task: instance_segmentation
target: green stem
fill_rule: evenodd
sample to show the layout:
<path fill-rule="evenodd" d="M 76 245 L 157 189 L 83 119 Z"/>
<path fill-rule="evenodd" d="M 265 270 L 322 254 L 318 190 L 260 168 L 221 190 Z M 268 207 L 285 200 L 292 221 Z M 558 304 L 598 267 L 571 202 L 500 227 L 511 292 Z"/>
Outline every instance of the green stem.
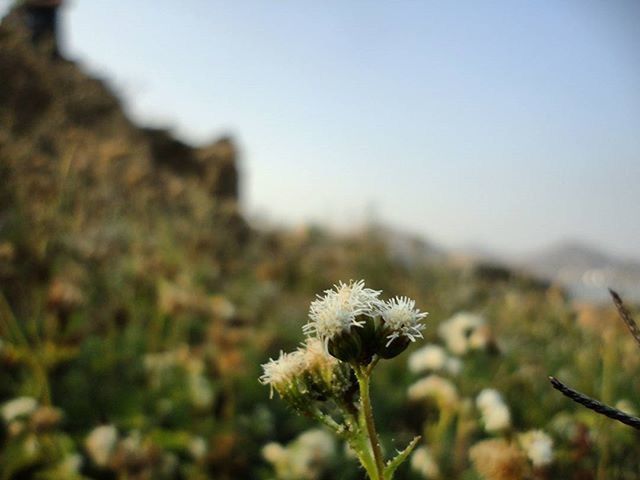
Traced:
<path fill-rule="evenodd" d="M 355 366 L 354 370 L 359 384 L 361 409 L 361 421 L 366 427 L 366 429 L 374 456 L 378 478 L 380 480 L 384 479 L 384 464 L 380 442 L 375 426 L 371 404 L 369 390 L 370 378 L 369 376 L 370 370 L 363 369 L 359 366 Z"/>

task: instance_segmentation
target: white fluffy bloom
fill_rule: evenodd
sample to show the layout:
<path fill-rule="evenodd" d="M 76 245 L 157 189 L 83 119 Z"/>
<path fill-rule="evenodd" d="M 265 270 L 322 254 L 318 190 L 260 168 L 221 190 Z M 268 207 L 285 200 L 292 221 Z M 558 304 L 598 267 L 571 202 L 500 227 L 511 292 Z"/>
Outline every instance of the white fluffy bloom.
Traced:
<path fill-rule="evenodd" d="M 457 355 L 461 355 L 472 349 L 480 349 L 486 347 L 489 340 L 488 333 L 483 327 L 485 323 L 483 318 L 478 315 L 466 312 L 460 312 L 455 315 L 440 325 L 438 331 L 439 335 L 445 342 L 449 350 Z"/>
<path fill-rule="evenodd" d="M 518 439 L 522 447 L 531 461 L 534 467 L 542 467 L 550 464 L 553 460 L 553 441 L 549 435 L 540 430 L 533 430 L 519 435 Z"/>
<path fill-rule="evenodd" d="M 481 413 L 486 432 L 498 432 L 509 428 L 511 424 L 511 417 L 509 409 L 505 403 L 500 393 L 494 389 L 485 389 L 480 392 L 476 399 L 476 404 Z"/>
<path fill-rule="evenodd" d="M 440 477 L 440 470 L 431 452 L 428 448 L 423 446 L 416 449 L 412 455 L 411 460 L 411 468 L 420 474 L 423 478 L 430 479 L 434 479 Z"/>
<path fill-rule="evenodd" d="M 362 315 L 372 317 L 379 314 L 383 306 L 382 301 L 378 298 L 381 292 L 366 288 L 363 280 L 347 284 L 340 282 L 333 289 L 325 290 L 324 294 L 311 303 L 309 314 L 309 321 L 303 328 L 303 332 L 308 335 L 315 335 L 326 345 L 329 340 L 343 332 L 347 332 L 353 327 L 360 327 L 364 326 L 364 320 L 357 318 Z"/>
<path fill-rule="evenodd" d="M 19 417 L 28 416 L 36 410 L 37 406 L 37 401 L 31 397 L 23 396 L 11 400 L 5 403 L 1 408 L 0 413 L 7 424 Z"/>
<path fill-rule="evenodd" d="M 284 353 L 281 351 L 278 359 L 272 359 L 267 363 L 262 365 L 264 374 L 260 377 L 260 382 L 264 385 L 269 385 L 271 388 L 271 397 L 273 394 L 273 388 L 277 390 L 282 389 L 298 375 L 304 370 L 306 363 L 303 352 L 297 350 L 290 353 Z"/>
<path fill-rule="evenodd" d="M 459 402 L 459 396 L 455 385 L 449 380 L 436 375 L 430 375 L 409 386 L 408 391 L 408 396 L 411 401 L 418 401 L 424 399 L 434 399 L 438 404 L 440 408 L 456 408 Z"/>
<path fill-rule="evenodd" d="M 90 432 L 85 440 L 85 447 L 89 456 L 96 465 L 103 467 L 107 465 L 115 448 L 118 436 L 115 426 L 111 425 L 104 425 L 95 428 Z"/>
<path fill-rule="evenodd" d="M 428 313 L 422 312 L 415 308 L 415 301 L 405 297 L 396 297 L 385 303 L 381 315 L 385 323 L 385 327 L 391 332 L 387 337 L 388 341 L 386 345 L 390 345 L 395 339 L 404 336 L 413 342 L 418 338 L 423 338 L 421 331 L 425 327 L 420 321 L 428 315 Z"/>

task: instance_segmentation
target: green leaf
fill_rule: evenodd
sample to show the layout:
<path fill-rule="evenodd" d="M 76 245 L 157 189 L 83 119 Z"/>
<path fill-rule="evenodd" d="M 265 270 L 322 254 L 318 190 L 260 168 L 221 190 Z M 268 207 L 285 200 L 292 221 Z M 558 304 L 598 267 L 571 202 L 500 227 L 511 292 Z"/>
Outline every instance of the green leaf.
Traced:
<path fill-rule="evenodd" d="M 384 472 L 384 480 L 391 480 L 397 468 L 406 460 L 413 450 L 421 438 L 420 436 L 416 436 L 403 451 L 400 451 L 393 459 L 388 461 L 385 467 Z"/>

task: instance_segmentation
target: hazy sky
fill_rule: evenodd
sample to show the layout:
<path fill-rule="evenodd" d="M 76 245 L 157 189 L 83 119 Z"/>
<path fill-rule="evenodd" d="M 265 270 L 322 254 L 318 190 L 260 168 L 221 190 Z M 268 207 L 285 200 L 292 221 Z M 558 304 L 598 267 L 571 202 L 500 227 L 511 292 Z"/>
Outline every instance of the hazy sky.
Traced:
<path fill-rule="evenodd" d="M 535 249 L 566 238 L 582 239 L 621 254 L 640 256 L 640 2 L 636 0 L 460 1 L 279 1 L 143 0 L 116 2 L 109 0 L 76 0 L 65 10 L 66 52 L 109 79 L 124 95 L 132 113 L 144 121 L 173 127 L 185 137 L 200 143 L 223 133 L 232 133 L 242 148 L 243 192 L 247 210 L 280 221 L 313 220 L 343 225 L 361 221 L 372 213 L 384 222 L 418 233 L 447 246 L 474 244 L 512 252 Z"/>

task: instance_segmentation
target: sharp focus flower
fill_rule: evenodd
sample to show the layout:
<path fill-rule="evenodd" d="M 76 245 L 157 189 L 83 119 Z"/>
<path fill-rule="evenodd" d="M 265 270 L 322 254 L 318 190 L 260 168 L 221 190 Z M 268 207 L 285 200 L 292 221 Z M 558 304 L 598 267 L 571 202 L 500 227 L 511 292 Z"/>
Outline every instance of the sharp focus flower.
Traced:
<path fill-rule="evenodd" d="M 420 321 L 428 315 L 428 313 L 422 312 L 415 308 L 415 301 L 405 297 L 396 297 L 385 303 L 385 306 L 381 313 L 385 326 L 386 331 L 390 332 L 386 337 L 388 341 L 385 346 L 389 346 L 394 340 L 403 337 L 413 342 L 418 338 L 423 338 L 421 331 L 425 327 Z"/>
<path fill-rule="evenodd" d="M 333 289 L 325 290 L 325 296 L 320 296 L 311 303 L 309 314 L 310 322 L 302 328 L 305 334 L 314 334 L 325 343 L 334 336 L 349 330 L 353 327 L 362 327 L 365 319 L 357 318 L 363 315 L 372 317 L 378 314 L 383 303 L 377 298 L 381 292 L 366 288 L 363 280 L 346 284 L 340 281 Z"/>
<path fill-rule="evenodd" d="M 270 385 L 272 397 L 274 388 L 281 395 L 295 379 L 305 368 L 304 354 L 301 351 L 297 350 L 290 353 L 285 353 L 281 351 L 278 359 L 272 359 L 267 363 L 262 365 L 264 373 L 260 378 L 260 382 L 264 385 Z"/>
<path fill-rule="evenodd" d="M 348 360 L 351 356 L 355 357 L 360 353 L 359 338 L 350 335 L 352 327 L 363 328 L 368 318 L 373 318 L 379 315 L 384 304 L 379 298 L 381 291 L 373 290 L 365 287 L 364 280 L 347 284 L 340 282 L 332 289 L 324 291 L 324 296 L 320 296 L 311 304 L 309 314 L 309 321 L 303 328 L 303 332 L 309 336 L 314 335 L 321 340 L 326 350 L 342 360 Z M 333 340 L 335 344 L 330 344 Z"/>

